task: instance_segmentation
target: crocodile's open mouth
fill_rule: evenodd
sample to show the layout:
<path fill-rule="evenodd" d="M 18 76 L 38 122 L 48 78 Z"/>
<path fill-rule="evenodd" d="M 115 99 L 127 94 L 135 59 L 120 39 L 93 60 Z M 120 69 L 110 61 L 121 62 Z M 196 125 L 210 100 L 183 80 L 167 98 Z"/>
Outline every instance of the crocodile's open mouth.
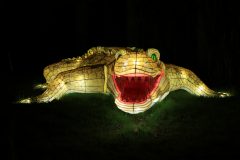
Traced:
<path fill-rule="evenodd" d="M 152 94 L 156 89 L 157 88 L 162 76 L 160 74 L 155 77 L 143 74 L 129 74 L 125 75 L 120 75 L 122 76 L 113 75 L 112 78 L 113 78 L 116 89 L 119 95 L 118 100 L 119 100 L 123 103 L 142 103 L 146 102 L 147 98 L 148 100 Z"/>

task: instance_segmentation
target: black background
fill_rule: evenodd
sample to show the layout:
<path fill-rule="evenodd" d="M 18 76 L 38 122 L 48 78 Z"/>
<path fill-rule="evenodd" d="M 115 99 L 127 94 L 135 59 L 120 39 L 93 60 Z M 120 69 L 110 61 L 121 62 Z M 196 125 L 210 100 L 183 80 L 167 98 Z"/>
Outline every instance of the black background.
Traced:
<path fill-rule="evenodd" d="M 161 60 L 166 63 L 171 63 L 191 69 L 196 73 L 208 84 L 213 87 L 239 85 L 239 81 L 238 77 L 239 71 L 237 66 L 238 62 L 237 55 L 239 52 L 239 44 L 240 12 L 236 3 L 232 1 L 223 1 L 219 0 L 205 1 L 200 0 L 190 1 L 150 1 L 136 0 L 128 1 L 124 0 L 120 1 L 105 1 L 83 0 L 75 2 L 50 1 L 44 2 L 27 1 L 11 3 L 7 4 L 6 15 L 8 34 L 7 39 L 8 45 L 7 54 L 9 61 L 8 70 L 12 73 L 42 73 L 43 67 L 49 64 L 60 60 L 64 58 L 82 55 L 89 48 L 95 46 L 133 46 L 146 49 L 151 47 L 159 49 L 161 53 Z"/>
<path fill-rule="evenodd" d="M 81 0 L 79 1 L 49 1 L 45 2 L 41 1 L 29 1 L 7 2 L 3 3 L 4 8 L 3 12 L 6 37 L 5 36 L 6 48 L 5 54 L 7 65 L 7 73 L 11 83 L 18 83 L 13 77 L 31 78 L 37 75 L 41 75 L 43 68 L 47 65 L 58 61 L 64 58 L 78 56 L 84 54 L 86 50 L 94 46 L 134 46 L 140 48 L 157 48 L 161 54 L 161 60 L 166 63 L 172 63 L 192 70 L 208 85 L 212 88 L 224 88 L 238 90 L 240 84 L 238 55 L 240 50 L 239 45 L 240 11 L 236 1 L 210 0 L 178 1 L 169 0 L 163 1 L 123 0 L 119 1 L 95 0 Z M 12 101 L 16 95 L 9 93 Z"/>

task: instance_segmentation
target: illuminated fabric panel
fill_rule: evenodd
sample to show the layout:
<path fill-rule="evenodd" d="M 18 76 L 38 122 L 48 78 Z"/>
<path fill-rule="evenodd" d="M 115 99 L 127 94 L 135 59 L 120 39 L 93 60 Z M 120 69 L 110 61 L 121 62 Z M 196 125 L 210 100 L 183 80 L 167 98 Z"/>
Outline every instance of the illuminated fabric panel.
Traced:
<path fill-rule="evenodd" d="M 45 67 L 43 73 L 47 83 L 37 85 L 35 88 L 41 88 L 46 90 L 42 94 L 36 97 L 27 98 L 19 101 L 20 103 L 45 102 L 50 102 L 55 99 L 59 99 L 66 94 L 71 93 L 109 93 L 114 96 L 116 106 L 121 110 L 128 113 L 135 114 L 143 112 L 152 107 L 154 103 L 162 101 L 171 91 L 183 89 L 197 96 L 216 97 L 223 97 L 230 96 L 230 94 L 221 92 L 216 92 L 210 89 L 190 70 L 170 64 L 164 64 L 160 59 L 160 53 L 157 49 L 151 48 L 145 51 L 134 47 L 130 48 L 114 47 L 93 47 L 87 51 L 87 53 L 80 57 L 63 60 Z"/>

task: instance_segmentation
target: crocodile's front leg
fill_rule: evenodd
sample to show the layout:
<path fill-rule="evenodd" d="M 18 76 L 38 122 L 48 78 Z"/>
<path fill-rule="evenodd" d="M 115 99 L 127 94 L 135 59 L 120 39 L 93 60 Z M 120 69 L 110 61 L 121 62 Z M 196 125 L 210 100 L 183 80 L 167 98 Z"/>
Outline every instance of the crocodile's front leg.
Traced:
<path fill-rule="evenodd" d="M 47 89 L 40 95 L 36 97 L 20 100 L 20 103 L 42 102 L 49 102 L 55 99 L 59 99 L 60 98 L 67 93 L 72 93 L 76 92 L 81 93 L 99 93 L 104 92 L 105 76 L 104 71 L 104 67 L 102 66 L 98 66 L 100 67 L 83 67 L 76 69 L 60 73 L 58 76 L 47 85 Z"/>
<path fill-rule="evenodd" d="M 193 72 L 187 69 L 173 65 L 167 64 L 166 67 L 166 73 L 168 78 L 170 82 L 170 91 L 178 90 L 179 89 L 183 89 L 195 95 L 201 96 L 212 97 L 222 97 L 231 96 L 227 93 L 220 92 L 216 92 L 207 87 Z"/>

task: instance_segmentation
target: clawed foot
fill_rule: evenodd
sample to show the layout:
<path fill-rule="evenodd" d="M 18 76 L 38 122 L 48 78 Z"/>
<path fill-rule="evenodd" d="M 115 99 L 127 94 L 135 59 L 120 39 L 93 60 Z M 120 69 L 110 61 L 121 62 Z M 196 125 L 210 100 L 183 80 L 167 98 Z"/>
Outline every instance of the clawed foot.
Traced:
<path fill-rule="evenodd" d="M 43 90 L 47 88 L 47 84 L 45 83 L 43 84 L 38 84 L 34 86 L 34 89 L 42 89 Z"/>
<path fill-rule="evenodd" d="M 232 95 L 230 93 L 222 92 L 218 92 L 218 96 L 222 98 L 229 97 Z"/>
<path fill-rule="evenodd" d="M 32 102 L 32 99 L 31 98 L 28 98 L 20 100 L 16 103 L 21 103 L 28 104 Z"/>

